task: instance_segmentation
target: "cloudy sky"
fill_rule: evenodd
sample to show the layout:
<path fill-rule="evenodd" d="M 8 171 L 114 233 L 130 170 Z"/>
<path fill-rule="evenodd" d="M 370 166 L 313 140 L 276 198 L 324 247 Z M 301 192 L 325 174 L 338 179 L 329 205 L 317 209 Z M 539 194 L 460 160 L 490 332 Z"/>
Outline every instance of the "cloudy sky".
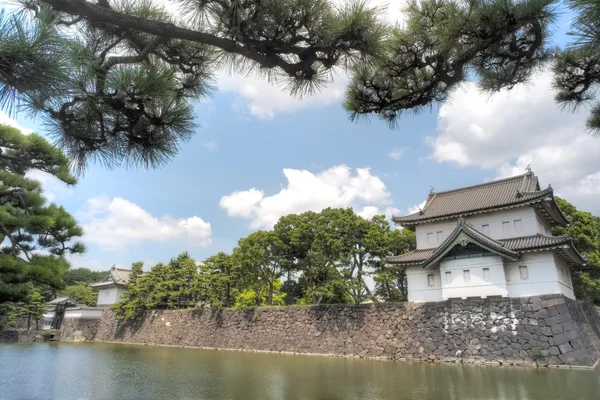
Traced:
<path fill-rule="evenodd" d="M 219 251 L 230 251 L 239 239 L 258 229 L 270 228 L 283 215 L 328 207 L 352 207 L 366 217 L 379 213 L 405 214 L 424 200 L 430 188 L 444 190 L 520 173 L 530 164 L 544 187 L 551 183 L 556 192 L 581 208 L 600 214 L 600 160 L 600 138 L 592 138 L 585 130 L 586 113 L 572 114 L 561 110 L 553 101 L 550 75 L 542 72 L 530 84 L 492 97 L 481 95 L 473 84 L 468 83 L 455 93 L 451 102 L 422 115 L 403 117 L 395 131 L 376 119 L 359 123 L 350 122 L 340 103 L 347 78 L 342 75 L 331 85 L 313 97 L 301 99 L 293 98 L 257 78 L 219 75 L 219 90 L 214 97 L 196 105 L 197 133 L 170 164 L 159 170 L 106 170 L 93 165 L 75 187 L 68 188 L 45 174 L 32 175 L 43 182 L 49 200 L 65 206 L 87 230 L 84 240 L 90 249 L 85 256 L 71 258 L 74 265 L 104 270 L 115 264 L 126 266 L 139 259 L 151 264 L 168 259 L 185 250 L 201 260 Z M 37 122 L 18 115 L 13 120 L 0 111 L 0 121 L 44 134 Z M 555 43 L 561 45 L 567 41 L 568 14 L 564 14 L 556 27 Z M 399 4 L 392 3 L 387 14 L 391 20 L 400 17 Z"/>

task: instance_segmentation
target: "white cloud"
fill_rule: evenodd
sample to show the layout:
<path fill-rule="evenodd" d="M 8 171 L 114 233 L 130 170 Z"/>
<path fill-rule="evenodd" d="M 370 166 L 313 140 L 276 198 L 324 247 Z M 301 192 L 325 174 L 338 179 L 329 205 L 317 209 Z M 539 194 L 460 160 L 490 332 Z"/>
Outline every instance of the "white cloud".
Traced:
<path fill-rule="evenodd" d="M 314 94 L 301 97 L 291 95 L 280 85 L 270 83 L 264 78 L 252 73 L 245 75 L 224 73 L 219 74 L 218 84 L 219 90 L 236 92 L 238 96 L 238 107 L 259 118 L 270 119 L 278 113 L 295 111 L 312 106 L 325 105 L 340 101 L 343 96 L 345 87 L 349 78 L 344 74 L 336 74 L 334 81 Z"/>
<path fill-rule="evenodd" d="M 203 145 L 206 150 L 209 151 L 214 151 L 218 148 L 218 144 L 217 141 L 213 139 L 207 142 Z"/>
<path fill-rule="evenodd" d="M 135 203 L 118 197 L 114 198 L 96 197 L 88 200 L 85 209 L 78 216 L 85 231 L 84 241 L 97 244 L 106 249 L 115 250 L 131 244 L 137 244 L 145 241 L 166 242 L 164 241 L 186 239 L 190 244 L 203 247 L 209 245 L 212 240 L 211 224 L 196 216 L 179 219 L 175 219 L 167 215 L 160 217 L 155 217 Z"/>
<path fill-rule="evenodd" d="M 26 177 L 37 181 L 41 183 L 44 197 L 50 202 L 70 196 L 73 192 L 73 187 L 68 185 L 51 174 L 37 170 L 31 170 L 26 173 Z"/>
<path fill-rule="evenodd" d="M 413 214 L 419 211 L 425 206 L 426 200 L 424 200 L 424 201 L 416 205 L 414 205 L 408 208 L 407 213 L 408 214 Z"/>
<path fill-rule="evenodd" d="M 33 131 L 32 129 L 26 128 L 18 124 L 18 122 L 14 119 L 9 116 L 8 113 L 4 112 L 5 111 L 0 111 L 0 125 L 6 125 L 19 129 L 22 133 L 27 135 L 32 133 Z"/>
<path fill-rule="evenodd" d="M 600 213 L 600 203 L 593 201 L 598 192 L 600 140 L 589 135 L 585 127 L 586 111 L 575 113 L 561 110 L 553 99 L 552 76 L 547 72 L 533 78 L 532 84 L 517 87 L 511 91 L 502 91 L 492 97 L 483 96 L 472 82 L 465 84 L 462 90 L 456 92 L 451 102 L 445 104 L 439 109 L 437 135 L 426 139 L 432 149 L 432 158 L 441 163 L 446 162 L 455 163 L 461 166 L 473 166 L 484 169 L 495 170 L 496 177 L 504 177 L 524 173 L 528 164 L 540 178 L 543 187 L 551 182 L 557 193 L 576 204 L 596 213 Z"/>
<path fill-rule="evenodd" d="M 404 156 L 408 149 L 406 148 L 402 148 L 394 150 L 393 151 L 389 153 L 389 157 L 397 161 L 401 160 Z"/>
<path fill-rule="evenodd" d="M 315 174 L 306 170 L 286 169 L 282 170 L 288 184 L 278 192 L 272 195 L 265 195 L 264 191 L 254 188 L 247 190 L 233 192 L 221 198 L 219 205 L 226 210 L 229 216 L 249 219 L 251 228 L 271 228 L 280 217 L 292 213 L 300 213 L 311 210 L 318 211 L 328 207 L 354 207 L 362 216 L 371 217 L 379 212 L 379 206 L 389 206 L 391 202 L 391 197 L 383 182 L 378 176 L 372 175 L 368 168 L 357 168 L 355 174 L 348 166 L 338 165 Z"/>

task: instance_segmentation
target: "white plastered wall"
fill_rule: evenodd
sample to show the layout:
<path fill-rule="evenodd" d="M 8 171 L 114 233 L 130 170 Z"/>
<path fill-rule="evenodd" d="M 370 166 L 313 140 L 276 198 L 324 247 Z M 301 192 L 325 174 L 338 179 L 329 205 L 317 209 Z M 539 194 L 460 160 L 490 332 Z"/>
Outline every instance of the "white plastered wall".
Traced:
<path fill-rule="evenodd" d="M 101 318 L 104 310 L 100 308 L 101 309 L 83 308 L 85 309 L 76 308 L 74 309 L 66 309 L 64 314 L 64 318 L 77 318 L 96 319 Z"/>
<path fill-rule="evenodd" d="M 496 256 L 487 256 L 483 257 L 444 260 L 440 264 L 440 272 L 442 283 L 442 298 L 445 300 L 451 298 L 458 298 L 499 296 L 508 297 L 508 292 L 505 276 L 503 258 Z"/>
<path fill-rule="evenodd" d="M 541 251 L 543 252 L 527 253 L 523 254 L 520 260 L 516 262 L 506 262 L 505 267 L 509 297 L 523 297 L 547 294 L 555 294 L 562 293 L 559 284 L 558 272 L 555 263 L 554 255 L 552 251 Z M 526 266 L 527 277 L 524 280 L 521 275 L 520 266 Z"/>
<path fill-rule="evenodd" d="M 544 221 L 538 216 L 533 208 L 529 206 L 524 206 L 517 208 L 468 216 L 464 217 L 465 221 L 472 225 L 475 229 L 486 234 L 494 239 L 502 239 L 516 237 L 529 236 L 538 234 L 550 235 L 549 228 L 544 225 Z M 417 249 L 437 248 L 457 227 L 458 218 L 454 219 L 416 225 L 415 229 L 417 241 Z M 489 226 L 489 234 L 483 231 L 484 224 Z M 504 221 L 509 224 L 503 225 Z M 515 221 L 521 221 L 517 224 Z"/>
<path fill-rule="evenodd" d="M 556 253 L 554 253 L 554 258 L 557 271 L 558 281 L 560 292 L 566 296 L 570 298 L 575 299 L 574 291 L 572 281 L 571 274 L 571 270 L 569 264 L 562 258 Z"/>
<path fill-rule="evenodd" d="M 442 294 L 440 274 L 440 270 L 425 270 L 420 266 L 409 266 L 406 270 L 408 293 L 408 300 L 412 302 L 420 302 L 443 301 Z M 433 275 L 433 286 L 429 286 L 429 280 L 428 275 Z"/>
<path fill-rule="evenodd" d="M 118 287 L 113 287 L 111 288 L 100 288 L 98 294 L 98 298 L 97 305 L 110 305 L 120 301 L 120 299 L 125 290 L 124 288 Z"/>

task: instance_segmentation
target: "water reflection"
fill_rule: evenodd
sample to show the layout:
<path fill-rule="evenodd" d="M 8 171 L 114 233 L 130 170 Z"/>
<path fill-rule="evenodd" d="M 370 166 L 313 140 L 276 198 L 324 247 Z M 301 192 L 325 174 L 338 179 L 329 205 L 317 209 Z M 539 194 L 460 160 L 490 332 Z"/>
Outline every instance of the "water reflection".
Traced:
<path fill-rule="evenodd" d="M 510 367 L 502 368 L 333 358 L 313 356 L 299 356 L 124 345 L 47 343 L 43 344 L 0 345 L 0 399 L 228 399 L 407 399 L 422 400 L 517 399 L 529 400 L 540 399 L 600 399 L 600 371 L 573 371 Z"/>

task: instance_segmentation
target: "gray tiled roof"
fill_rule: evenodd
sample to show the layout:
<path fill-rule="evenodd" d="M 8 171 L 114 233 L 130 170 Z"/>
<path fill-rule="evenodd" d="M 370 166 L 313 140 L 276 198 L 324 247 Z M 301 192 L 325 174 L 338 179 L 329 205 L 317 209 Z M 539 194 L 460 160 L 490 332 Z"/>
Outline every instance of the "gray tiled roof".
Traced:
<path fill-rule="evenodd" d="M 408 226 L 427 221 L 448 218 L 525 204 L 541 199 L 552 193 L 552 188 L 541 190 L 538 179 L 532 172 L 513 177 L 447 191 L 432 193 L 421 211 L 405 216 L 394 216 L 393 220 L 398 224 Z"/>
<path fill-rule="evenodd" d="M 531 236 L 505 239 L 496 241 L 490 238 L 492 241 L 502 243 L 505 248 L 516 252 L 525 252 L 535 250 L 550 249 L 562 247 L 566 245 L 572 248 L 571 239 L 567 236 L 553 236 L 535 235 Z M 433 256 L 438 248 L 416 250 L 401 255 L 388 257 L 387 261 L 391 263 L 405 265 L 416 265 L 423 264 Z M 486 236 L 480 233 L 481 236 Z"/>

